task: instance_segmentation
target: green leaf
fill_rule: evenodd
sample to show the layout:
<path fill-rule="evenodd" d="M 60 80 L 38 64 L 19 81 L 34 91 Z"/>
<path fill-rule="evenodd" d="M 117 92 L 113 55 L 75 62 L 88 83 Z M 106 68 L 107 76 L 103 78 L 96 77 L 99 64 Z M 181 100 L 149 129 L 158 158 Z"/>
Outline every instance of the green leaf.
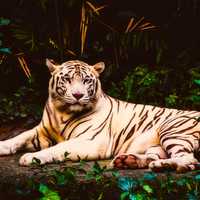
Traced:
<path fill-rule="evenodd" d="M 55 172 L 54 170 L 52 174 L 56 181 L 56 184 L 59 185 L 63 186 L 64 185 L 69 182 L 73 182 L 75 178 L 75 174 L 73 170 L 70 168 L 65 168 L 63 172 L 61 171 L 55 170 Z"/>
<path fill-rule="evenodd" d="M 121 190 L 125 191 L 129 191 L 135 189 L 138 185 L 138 183 L 135 179 L 127 177 L 120 177 L 118 181 L 118 185 Z"/>
<path fill-rule="evenodd" d="M 59 196 L 58 192 L 52 190 L 47 186 L 43 184 L 40 184 L 39 187 L 39 192 L 43 194 L 44 195 L 41 199 L 40 197 L 40 200 L 61 200 L 60 196 Z"/>
<path fill-rule="evenodd" d="M 101 173 L 103 169 L 101 167 L 98 162 L 95 162 L 92 168 L 93 171 L 97 174 Z"/>
<path fill-rule="evenodd" d="M 150 180 L 149 181 L 155 180 L 157 176 L 156 173 L 152 172 L 148 172 L 150 173 L 145 173 L 143 177 L 145 181 L 146 180 Z"/>
<path fill-rule="evenodd" d="M 39 192 L 43 194 L 44 196 L 49 190 L 49 188 L 45 185 L 41 183 L 39 186 Z"/>
<path fill-rule="evenodd" d="M 76 170 L 75 172 L 74 170 L 70 168 L 66 168 L 63 172 L 64 175 L 67 182 L 71 182 L 75 181 Z"/>
<path fill-rule="evenodd" d="M 65 174 L 60 174 L 56 176 L 56 181 L 58 185 L 65 185 L 67 181 L 64 175 Z"/>
<path fill-rule="evenodd" d="M 182 178 L 178 180 L 177 183 L 178 186 L 182 186 L 186 185 L 187 181 L 185 178 Z"/>
<path fill-rule="evenodd" d="M 112 172 L 112 176 L 116 177 L 116 178 L 120 176 L 120 175 L 119 171 L 115 171 L 117 170 L 113 171 Z"/>
<path fill-rule="evenodd" d="M 195 79 L 197 80 L 194 80 L 194 83 L 200 86 L 200 78 L 199 80 Z"/>
<path fill-rule="evenodd" d="M 142 194 L 130 194 L 129 196 L 129 200 L 145 200 L 146 199 L 145 197 L 144 199 Z"/>
<path fill-rule="evenodd" d="M 148 193 L 153 193 L 153 189 L 148 185 L 143 185 L 143 189 Z"/>
<path fill-rule="evenodd" d="M 186 199 L 191 200 L 198 200 L 199 199 L 193 192 L 188 194 L 188 198 Z"/>
<path fill-rule="evenodd" d="M 12 53 L 10 49 L 11 48 L 0 48 L 0 52 L 5 53 L 11 54 Z"/>
<path fill-rule="evenodd" d="M 32 162 L 33 165 L 40 165 L 41 163 L 40 159 L 39 159 L 35 157 L 33 157 Z"/>
<path fill-rule="evenodd" d="M 7 25 L 11 22 L 10 21 L 9 19 L 1 18 L 0 19 L 0 26 Z"/>
<path fill-rule="evenodd" d="M 199 174 L 195 176 L 195 180 L 200 181 L 200 174 Z"/>
<path fill-rule="evenodd" d="M 193 95 L 190 97 L 193 102 L 200 102 L 200 96 L 194 95 Z"/>
<path fill-rule="evenodd" d="M 176 105 L 178 97 L 176 94 L 171 94 L 167 97 L 165 97 L 165 101 L 167 106 L 172 106 Z"/>
<path fill-rule="evenodd" d="M 121 192 L 120 199 L 120 200 L 124 200 L 129 196 L 129 192 L 123 192 L 122 194 Z"/>

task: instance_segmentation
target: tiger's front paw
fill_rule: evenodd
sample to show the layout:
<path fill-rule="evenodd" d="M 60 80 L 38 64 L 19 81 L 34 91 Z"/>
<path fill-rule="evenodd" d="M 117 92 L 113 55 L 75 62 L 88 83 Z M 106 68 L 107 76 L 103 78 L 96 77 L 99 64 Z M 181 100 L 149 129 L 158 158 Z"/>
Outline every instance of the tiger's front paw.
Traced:
<path fill-rule="evenodd" d="M 33 164 L 42 165 L 47 163 L 60 162 L 65 160 L 64 154 L 54 154 L 50 151 L 47 149 L 41 151 L 32 153 L 27 153 L 22 156 L 19 161 L 19 164 L 23 166 L 29 166 Z"/>
<path fill-rule="evenodd" d="M 22 156 L 21 157 L 19 161 L 19 164 L 23 166 L 29 166 L 33 164 L 42 165 L 46 163 L 50 163 L 52 160 L 51 156 L 45 154 L 41 152 L 37 152 L 33 153 L 27 153 Z"/>
<path fill-rule="evenodd" d="M 0 141 L 0 156 L 9 155 L 16 153 L 18 146 L 17 148 L 17 144 L 12 144 L 11 142 L 5 141 Z"/>
<path fill-rule="evenodd" d="M 21 157 L 19 161 L 19 164 L 23 166 L 28 166 L 34 163 L 34 160 L 38 160 L 38 164 L 41 164 L 41 160 L 40 162 L 39 159 L 35 157 L 34 153 L 27 153 L 22 156 Z"/>

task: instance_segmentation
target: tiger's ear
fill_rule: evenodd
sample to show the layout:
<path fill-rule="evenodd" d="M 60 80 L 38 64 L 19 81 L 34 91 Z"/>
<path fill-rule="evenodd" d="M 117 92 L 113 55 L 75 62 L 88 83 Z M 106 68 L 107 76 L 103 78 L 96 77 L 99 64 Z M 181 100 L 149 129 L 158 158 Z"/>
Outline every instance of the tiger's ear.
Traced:
<path fill-rule="evenodd" d="M 101 74 L 104 70 L 105 66 L 104 62 L 99 62 L 94 65 L 93 66 L 94 70 L 99 74 Z"/>
<path fill-rule="evenodd" d="M 47 57 L 46 61 L 46 65 L 47 65 L 49 70 L 51 74 L 54 72 L 57 67 L 57 66 L 54 61 L 55 60 L 49 59 Z"/>

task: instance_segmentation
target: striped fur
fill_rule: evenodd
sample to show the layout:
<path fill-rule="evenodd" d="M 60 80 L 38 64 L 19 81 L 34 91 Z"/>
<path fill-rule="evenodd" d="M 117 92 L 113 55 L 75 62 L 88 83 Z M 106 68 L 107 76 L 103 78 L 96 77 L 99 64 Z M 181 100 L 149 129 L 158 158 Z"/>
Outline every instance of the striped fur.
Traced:
<path fill-rule="evenodd" d="M 199 151 L 200 132 L 199 111 L 187 111 L 157 107 L 155 106 L 136 104 L 126 102 L 115 99 L 107 95 L 102 91 L 99 79 L 99 74 L 104 70 L 104 63 L 98 63 L 92 66 L 80 61 L 69 61 L 57 66 L 53 64 L 50 60 L 46 61 L 52 76 L 49 82 L 49 97 L 46 103 L 42 119 L 38 125 L 29 131 L 24 132 L 18 136 L 8 140 L 0 142 L 0 155 L 5 155 L 12 154 L 23 148 L 27 150 L 36 152 L 24 154 L 20 159 L 20 165 L 30 165 L 35 157 L 42 164 L 49 163 L 56 161 L 64 161 L 66 157 L 76 162 L 81 159 L 90 160 L 109 159 L 114 157 L 110 166 L 120 168 L 142 168 L 149 167 L 153 169 L 162 169 L 168 167 L 181 171 L 195 169 L 198 163 L 197 159 L 194 157 L 194 153 Z"/>

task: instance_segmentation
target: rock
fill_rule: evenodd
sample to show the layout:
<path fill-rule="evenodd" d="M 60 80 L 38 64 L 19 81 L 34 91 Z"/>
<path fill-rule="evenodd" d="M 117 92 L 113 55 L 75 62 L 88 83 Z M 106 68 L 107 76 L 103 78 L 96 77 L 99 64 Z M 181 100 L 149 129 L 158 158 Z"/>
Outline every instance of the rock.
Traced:
<path fill-rule="evenodd" d="M 90 190 L 92 190 L 94 194 L 92 195 L 94 196 L 103 190 L 105 198 L 103 199 L 116 199 L 113 197 L 119 198 L 120 194 L 120 189 L 116 181 L 120 178 L 127 177 L 135 180 L 139 180 L 143 178 L 145 174 L 152 174 L 148 169 L 142 170 L 118 170 L 119 174 L 117 178 L 111 174 L 113 173 L 106 170 L 103 174 L 98 172 L 95 174 L 94 166 L 94 162 L 86 162 L 83 164 L 77 163 L 73 163 L 69 161 L 62 163 L 54 164 L 50 164 L 43 166 L 39 166 L 23 167 L 18 165 L 18 160 L 21 154 L 16 155 L 10 156 L 0 157 L 0 199 L 29 199 L 32 197 L 38 198 L 39 194 L 39 188 L 41 184 L 48 185 L 56 191 L 59 191 L 60 196 L 69 197 L 65 199 L 82 199 L 78 198 L 85 195 L 84 199 L 89 199 Z M 173 172 L 168 173 L 156 173 L 156 181 L 162 183 L 166 182 L 170 175 L 173 179 L 177 180 L 181 177 L 191 178 L 197 174 L 197 172 L 192 172 L 185 174 L 177 174 Z M 99 165 L 103 168 L 103 166 L 107 165 L 109 161 L 98 161 Z M 65 174 L 65 178 L 68 179 L 72 171 L 76 173 L 66 182 L 63 178 L 63 174 Z M 69 174 L 63 173 L 67 168 Z M 111 185 L 107 188 L 103 188 L 107 184 Z M 55 175 L 57 172 L 57 178 Z M 96 170 L 99 166 L 97 165 Z"/>

